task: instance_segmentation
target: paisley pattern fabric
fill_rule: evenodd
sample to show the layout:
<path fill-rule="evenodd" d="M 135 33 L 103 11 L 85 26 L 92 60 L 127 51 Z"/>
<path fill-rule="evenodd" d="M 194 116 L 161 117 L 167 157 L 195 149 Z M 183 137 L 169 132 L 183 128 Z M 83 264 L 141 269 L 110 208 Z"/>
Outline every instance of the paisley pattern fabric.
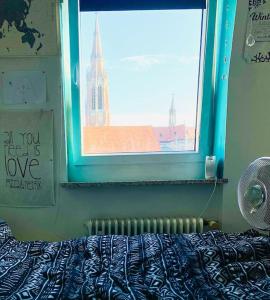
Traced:
<path fill-rule="evenodd" d="M 242 234 L 225 234 L 219 231 L 214 231 L 200 234 L 166 235 L 147 234 L 130 237 L 124 236 L 95 236 L 58 242 L 46 242 L 42 241 L 22 242 L 15 239 L 6 223 L 1 223 L 0 228 L 0 300 L 41 299 L 189 299 L 270 299 L 270 238 L 252 231 Z"/>

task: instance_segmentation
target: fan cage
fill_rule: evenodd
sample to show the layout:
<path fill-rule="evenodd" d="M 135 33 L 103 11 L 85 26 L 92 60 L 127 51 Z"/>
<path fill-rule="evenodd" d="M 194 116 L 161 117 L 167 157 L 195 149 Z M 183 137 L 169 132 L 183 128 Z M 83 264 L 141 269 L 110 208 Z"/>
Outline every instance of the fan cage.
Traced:
<path fill-rule="evenodd" d="M 238 202 L 240 210 L 243 216 L 248 223 L 253 227 L 257 229 L 264 230 L 270 230 L 270 201 L 269 197 L 270 193 L 270 157 L 261 157 L 252 162 L 245 171 L 242 175 L 239 181 L 238 188 Z M 264 194 L 264 200 L 261 206 L 251 212 L 253 207 L 251 203 L 245 196 L 249 188 L 257 184 L 261 186 Z"/>

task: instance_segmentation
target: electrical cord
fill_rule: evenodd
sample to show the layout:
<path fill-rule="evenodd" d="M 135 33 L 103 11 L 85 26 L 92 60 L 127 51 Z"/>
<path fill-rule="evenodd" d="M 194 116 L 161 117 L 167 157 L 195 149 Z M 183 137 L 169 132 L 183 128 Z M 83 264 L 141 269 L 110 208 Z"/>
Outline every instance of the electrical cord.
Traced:
<path fill-rule="evenodd" d="M 209 205 L 212 199 L 216 189 L 218 179 L 216 178 L 215 177 L 214 187 L 211 193 L 209 198 L 206 203 L 206 204 L 203 209 L 199 216 L 199 218 L 203 217 L 204 214 L 209 207 Z"/>

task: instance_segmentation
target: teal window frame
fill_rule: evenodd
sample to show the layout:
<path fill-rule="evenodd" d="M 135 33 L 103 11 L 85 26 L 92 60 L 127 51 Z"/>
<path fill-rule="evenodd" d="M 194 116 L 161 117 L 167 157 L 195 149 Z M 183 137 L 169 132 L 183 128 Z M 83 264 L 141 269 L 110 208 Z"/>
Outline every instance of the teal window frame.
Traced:
<path fill-rule="evenodd" d="M 81 156 L 80 95 L 78 75 L 79 61 L 79 43 L 78 22 L 79 12 L 77 0 L 68 0 L 62 2 L 61 11 L 62 52 L 63 80 L 63 93 L 65 105 L 65 128 L 67 144 L 67 158 L 68 182 L 109 182 L 163 180 L 200 179 L 204 178 L 204 172 L 205 156 L 218 153 L 220 161 L 224 159 L 224 150 L 217 146 L 216 139 L 220 136 L 217 127 L 223 134 L 223 149 L 225 139 L 224 126 L 220 126 L 216 117 L 218 109 L 222 111 L 218 102 L 227 103 L 227 98 L 220 101 L 216 97 L 218 84 L 216 79 L 221 69 L 219 61 L 221 58 L 220 54 L 224 49 L 220 39 L 228 37 L 233 30 L 233 23 L 230 32 L 224 32 L 224 28 L 219 21 L 224 17 L 228 3 L 232 6 L 230 13 L 234 17 L 236 6 L 236 0 L 207 0 L 206 26 L 203 66 L 203 72 L 201 84 L 201 111 L 197 113 L 200 120 L 200 128 L 198 138 L 198 151 L 175 153 L 152 153 L 116 155 L 101 155 Z M 226 51 L 229 60 L 231 45 L 231 40 L 226 42 Z M 219 96 L 224 98 L 224 92 Z M 219 116 L 223 121 L 225 116 Z M 217 3 L 222 4 L 217 8 Z"/>

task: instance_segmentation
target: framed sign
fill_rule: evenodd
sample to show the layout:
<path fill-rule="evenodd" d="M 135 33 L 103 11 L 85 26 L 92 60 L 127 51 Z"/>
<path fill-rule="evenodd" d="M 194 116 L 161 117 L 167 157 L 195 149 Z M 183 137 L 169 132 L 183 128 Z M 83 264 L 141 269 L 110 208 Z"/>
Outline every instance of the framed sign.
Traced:
<path fill-rule="evenodd" d="M 245 40 L 244 51 L 244 56 L 245 60 L 249 63 L 257 63 L 270 62 L 270 0 L 259 0 L 253 1 L 249 1 L 247 24 Z"/>
<path fill-rule="evenodd" d="M 27 206 L 49 206 L 54 204 L 53 153 L 53 111 L 30 112 L 8 111 L 0 111 L 0 205 L 20 207 Z"/>

